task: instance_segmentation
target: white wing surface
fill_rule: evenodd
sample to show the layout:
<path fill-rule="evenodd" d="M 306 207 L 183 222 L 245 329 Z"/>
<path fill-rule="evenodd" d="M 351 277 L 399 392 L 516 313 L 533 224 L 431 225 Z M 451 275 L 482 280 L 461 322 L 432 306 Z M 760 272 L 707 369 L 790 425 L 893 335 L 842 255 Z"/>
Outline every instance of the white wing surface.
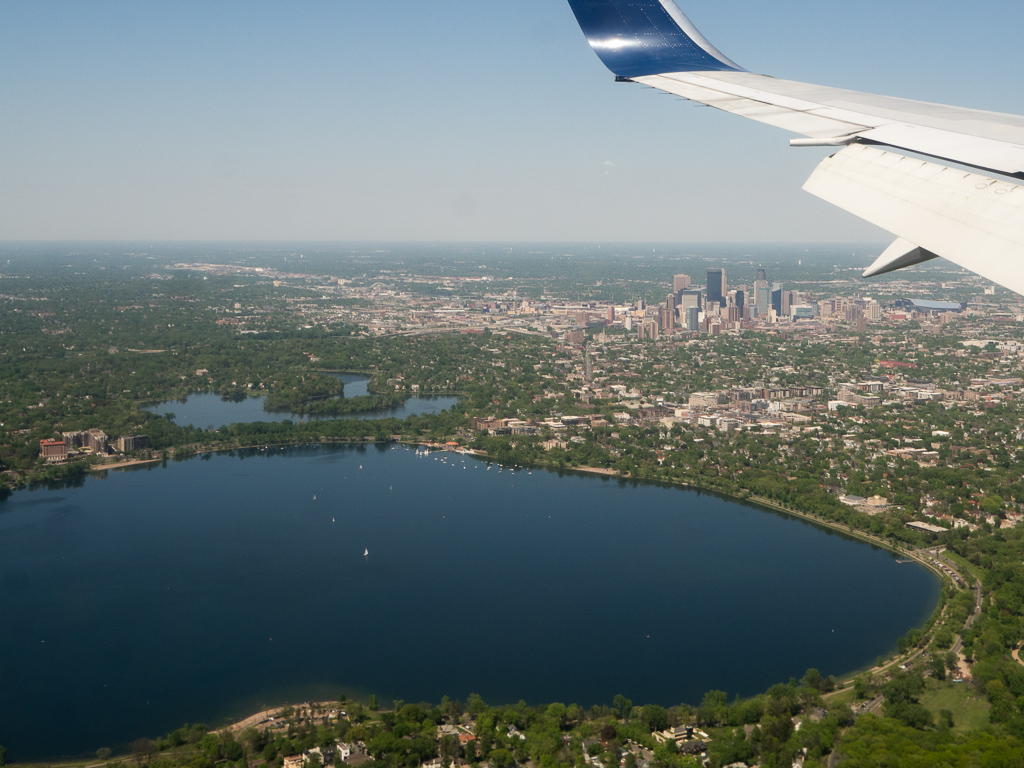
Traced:
<path fill-rule="evenodd" d="M 892 232 L 898 239 L 863 275 L 868 277 L 940 256 L 1024 295 L 1024 189 L 1018 184 L 911 158 L 878 147 L 909 151 L 1011 177 L 1024 178 L 1024 117 L 883 96 L 777 79 L 748 72 L 724 56 L 697 31 L 672 0 L 568 0 L 593 49 L 619 80 L 632 81 L 801 135 L 791 145 L 846 147 L 821 163 L 803 189 Z"/>

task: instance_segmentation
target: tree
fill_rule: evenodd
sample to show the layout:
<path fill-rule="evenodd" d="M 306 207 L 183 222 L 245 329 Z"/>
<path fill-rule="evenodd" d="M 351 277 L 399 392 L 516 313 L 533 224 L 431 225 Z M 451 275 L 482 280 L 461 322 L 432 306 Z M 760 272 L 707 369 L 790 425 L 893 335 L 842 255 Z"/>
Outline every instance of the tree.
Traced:
<path fill-rule="evenodd" d="M 6 765 L 6 758 L 7 752 L 6 747 L 0 746 L 0 766 Z"/>
<path fill-rule="evenodd" d="M 266 745 L 262 751 L 262 756 L 268 763 L 276 758 L 279 750 L 276 744 L 272 741 Z"/>
<path fill-rule="evenodd" d="M 947 709 L 941 709 L 939 712 L 939 728 L 945 730 L 951 729 L 955 726 L 954 717 L 952 711 Z"/>
<path fill-rule="evenodd" d="M 935 653 L 930 656 L 928 668 L 934 678 L 939 681 L 944 681 L 946 678 L 946 664 L 942 655 Z"/>
<path fill-rule="evenodd" d="M 1006 722 L 1014 716 L 1015 703 L 1012 695 L 1002 680 L 994 679 L 989 681 L 986 687 L 986 692 L 989 700 L 992 705 L 989 714 L 992 723 Z"/>
<path fill-rule="evenodd" d="M 862 699 L 866 698 L 866 688 L 864 680 L 861 676 L 857 676 L 853 681 L 854 689 L 854 695 L 855 699 Z"/>
<path fill-rule="evenodd" d="M 444 758 L 451 759 L 458 756 L 459 742 L 458 738 L 454 735 L 450 734 L 444 734 L 439 741 L 439 749 L 440 755 Z"/>
<path fill-rule="evenodd" d="M 613 705 L 618 712 L 619 719 L 628 720 L 632 705 L 632 701 L 621 694 L 616 694 L 613 700 Z"/>
<path fill-rule="evenodd" d="M 104 762 L 109 759 L 112 752 L 113 751 L 109 748 L 104 747 L 97 750 L 96 753 L 97 759 Z M 2 761 L 0 761 L 0 765 L 4 765 Z"/>
<path fill-rule="evenodd" d="M 475 693 L 471 693 L 467 700 L 466 707 L 466 711 L 470 716 L 475 717 L 488 708 L 482 697 Z"/>
<path fill-rule="evenodd" d="M 909 672 L 897 672 L 890 681 L 883 686 L 882 691 L 885 696 L 883 711 L 886 717 L 894 718 L 913 728 L 924 729 L 933 725 L 933 718 L 931 712 L 921 705 L 918 697 L 924 689 L 924 678 L 917 670 Z"/>
<path fill-rule="evenodd" d="M 717 725 L 724 721 L 727 704 L 727 695 L 724 691 L 710 690 L 704 696 L 702 702 L 697 711 L 697 717 L 699 721 L 713 725 Z"/>
<path fill-rule="evenodd" d="M 210 759 L 215 761 L 221 758 L 221 743 L 219 738 L 214 733 L 208 733 L 201 738 L 198 743 L 199 749 L 203 751 Z"/>
<path fill-rule="evenodd" d="M 652 731 L 658 731 L 665 730 L 669 724 L 667 711 L 662 706 L 648 704 L 643 706 L 641 710 L 641 721 Z"/>
<path fill-rule="evenodd" d="M 776 768 L 788 768 L 792 763 L 796 750 L 795 745 L 791 744 L 791 737 L 794 732 L 794 727 L 791 717 L 780 702 L 773 701 L 769 713 L 762 721 L 760 725 L 762 755 L 764 764 Z"/>
<path fill-rule="evenodd" d="M 264 744 L 264 738 L 265 734 L 253 726 L 247 726 L 240 734 L 242 742 L 253 752 L 260 752 Z"/>
<path fill-rule="evenodd" d="M 944 650 L 950 648 L 953 642 L 953 633 L 947 628 L 942 628 L 935 634 L 934 644 L 936 648 Z"/>
<path fill-rule="evenodd" d="M 714 765 L 721 766 L 732 764 L 738 762 L 749 762 L 754 756 L 754 748 L 747 739 L 743 729 L 733 729 L 713 740 L 709 745 L 709 755 L 712 759 Z"/>
<path fill-rule="evenodd" d="M 557 702 L 548 705 L 546 712 L 547 716 L 555 722 L 559 729 L 561 729 L 565 727 L 567 716 L 567 710 L 564 704 Z"/>
<path fill-rule="evenodd" d="M 244 755 L 245 751 L 243 745 L 234 739 L 233 735 L 229 731 L 226 732 L 222 746 L 222 753 L 225 759 L 233 761 L 240 760 Z"/>
<path fill-rule="evenodd" d="M 367 707 L 373 711 L 378 711 L 378 703 L 377 698 L 375 694 L 370 694 L 368 698 Z"/>
<path fill-rule="evenodd" d="M 820 692 L 823 690 L 824 684 L 824 679 L 817 668 L 809 668 L 803 677 L 801 682 L 806 686 Z"/>
<path fill-rule="evenodd" d="M 148 766 L 155 751 L 155 745 L 153 741 L 147 738 L 142 738 L 135 740 L 132 744 L 132 754 L 139 768 L 144 764 Z"/>

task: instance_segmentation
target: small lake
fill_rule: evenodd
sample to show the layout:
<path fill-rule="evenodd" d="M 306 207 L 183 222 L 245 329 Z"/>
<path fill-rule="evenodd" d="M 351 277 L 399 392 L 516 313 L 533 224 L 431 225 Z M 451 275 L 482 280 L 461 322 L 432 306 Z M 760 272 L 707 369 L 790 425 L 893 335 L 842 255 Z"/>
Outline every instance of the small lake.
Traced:
<path fill-rule="evenodd" d="M 198 721 L 213 725 L 279 702 L 376 694 L 379 700 L 432 701 L 478 693 L 489 703 L 610 703 L 618 692 L 638 703 L 697 703 L 709 688 L 748 696 L 816 667 L 824 674 L 845 674 L 894 649 L 897 638 L 926 619 L 938 601 L 939 579 L 915 563 L 899 563 L 891 553 L 785 515 L 698 492 L 587 475 L 511 469 L 466 456 L 381 445 L 250 450 L 108 472 L 73 489 L 18 491 L 0 505 L 0 740 L 14 761 L 87 754 Z"/>
<path fill-rule="evenodd" d="M 363 413 L 355 413 L 338 416 L 315 416 L 282 412 L 269 412 L 264 410 L 264 397 L 251 397 L 239 402 L 228 401 L 213 393 L 192 394 L 183 400 L 168 401 L 152 406 L 148 406 L 143 409 L 161 415 L 173 412 L 175 424 L 203 429 L 214 429 L 234 423 L 297 421 L 328 419 L 371 419 L 392 418 L 403 419 L 409 416 L 437 414 L 457 404 L 459 399 L 453 396 L 411 397 L 400 405 L 393 408 Z M 367 388 L 368 377 L 352 374 L 329 374 L 341 379 L 345 384 L 343 397 L 356 397 L 369 395 Z"/>

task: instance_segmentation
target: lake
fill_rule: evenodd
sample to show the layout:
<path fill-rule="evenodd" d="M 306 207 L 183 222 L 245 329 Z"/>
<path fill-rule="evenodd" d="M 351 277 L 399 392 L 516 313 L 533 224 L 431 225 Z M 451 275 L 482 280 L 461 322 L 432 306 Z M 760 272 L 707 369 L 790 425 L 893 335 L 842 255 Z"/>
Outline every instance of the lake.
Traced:
<path fill-rule="evenodd" d="M 212 724 L 284 701 L 376 694 L 379 700 L 436 701 L 479 693 L 488 702 L 609 703 L 620 692 L 637 703 L 697 703 L 709 688 L 750 695 L 816 667 L 824 674 L 845 674 L 894 649 L 897 637 L 923 622 L 938 603 L 939 579 L 918 564 L 900 564 L 891 553 L 791 517 L 694 491 L 586 475 L 512 469 L 454 453 L 419 455 L 410 447 L 382 446 L 253 449 L 107 473 L 73 489 L 18 491 L 0 505 L 0 585 L 4 630 L 0 635 L 0 741 L 16 761 L 85 753 L 164 733 L 187 721 Z"/>
<path fill-rule="evenodd" d="M 175 424 L 203 429 L 214 429 L 234 423 L 296 421 L 304 421 L 314 419 L 369 419 L 394 418 L 403 419 L 409 416 L 437 414 L 457 404 L 459 398 L 451 396 L 411 397 L 401 404 L 392 408 L 363 413 L 355 413 L 338 416 L 314 416 L 283 412 L 269 412 L 264 409 L 264 397 L 250 397 L 238 402 L 223 400 L 219 395 L 212 393 L 198 393 L 181 400 L 167 401 L 143 409 L 161 415 L 172 413 Z M 344 397 L 357 397 L 369 394 L 367 389 L 368 377 L 354 374 L 339 374 L 327 373 L 343 380 L 345 384 Z"/>

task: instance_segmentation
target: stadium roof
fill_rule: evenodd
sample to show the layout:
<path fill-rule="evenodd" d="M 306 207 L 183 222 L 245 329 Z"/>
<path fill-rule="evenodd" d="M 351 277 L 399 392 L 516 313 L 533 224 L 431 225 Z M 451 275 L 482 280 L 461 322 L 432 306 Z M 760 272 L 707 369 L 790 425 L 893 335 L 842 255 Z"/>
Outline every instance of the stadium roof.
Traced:
<path fill-rule="evenodd" d="M 927 311 L 960 311 L 964 308 L 960 303 L 952 302 L 935 301 L 918 299 L 908 299 L 907 301 L 916 309 Z"/>

